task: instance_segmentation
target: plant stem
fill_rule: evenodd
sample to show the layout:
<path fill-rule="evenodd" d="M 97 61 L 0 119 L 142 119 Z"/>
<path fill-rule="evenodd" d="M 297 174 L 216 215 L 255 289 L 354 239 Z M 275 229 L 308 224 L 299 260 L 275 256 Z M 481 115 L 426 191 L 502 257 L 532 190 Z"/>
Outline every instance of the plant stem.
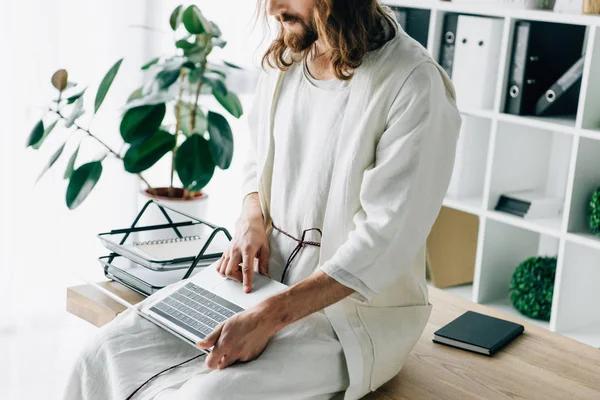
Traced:
<path fill-rule="evenodd" d="M 84 128 L 77 124 L 72 124 L 76 129 L 82 131 L 86 133 L 97 141 L 103 146 L 111 153 L 117 158 L 122 161 L 123 159 L 120 154 L 116 152 L 96 136 L 89 131 L 89 130 Z M 145 178 L 140 174 L 142 173 L 137 173 L 138 177 L 147 185 L 148 189 L 152 189 L 152 188 Z M 49 108 L 50 111 L 55 113 L 61 118 L 66 120 L 67 118 L 58 110 L 54 110 Z"/>
<path fill-rule="evenodd" d="M 181 124 L 181 107 L 183 92 L 183 83 L 185 76 L 183 69 L 181 69 L 180 73 L 181 85 L 180 83 L 179 96 L 177 101 L 176 112 L 176 117 L 175 140 L 175 145 L 172 152 L 172 160 L 170 182 L 170 189 L 173 189 L 173 185 L 175 168 L 175 159 L 177 147 L 177 141 Z"/>
<path fill-rule="evenodd" d="M 200 95 L 202 84 L 202 78 L 200 77 L 198 82 L 193 109 L 191 123 L 192 133 L 195 127 L 195 117 L 197 112 L 198 106 L 199 95 Z M 204 75 L 204 71 L 206 66 L 206 61 L 205 61 L 201 63 L 201 68 L 202 74 L 200 75 Z"/>
<path fill-rule="evenodd" d="M 80 130 L 86 133 L 97 141 L 118 158 L 122 160 L 122 157 L 116 152 L 107 145 L 100 139 L 94 135 L 87 129 L 86 129 L 75 123 L 75 124 L 72 125 L 78 130 Z M 59 117 L 66 120 L 67 119 L 60 111 L 56 110 L 50 110 L 55 112 Z"/>

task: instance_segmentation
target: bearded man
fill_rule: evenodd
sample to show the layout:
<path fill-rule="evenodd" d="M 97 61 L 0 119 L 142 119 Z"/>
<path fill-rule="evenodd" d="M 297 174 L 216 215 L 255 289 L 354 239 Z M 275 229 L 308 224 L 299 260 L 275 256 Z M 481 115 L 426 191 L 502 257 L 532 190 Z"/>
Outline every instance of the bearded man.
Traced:
<path fill-rule="evenodd" d="M 255 261 L 259 272 L 290 287 L 222 323 L 197 346 L 212 350 L 208 356 L 198 358 L 199 351 L 128 310 L 107 325 L 82 353 L 71 376 L 65 398 L 70 399 L 124 399 L 133 392 L 140 399 L 242 400 L 359 398 L 383 384 L 398 373 L 425 327 L 431 311 L 425 277 L 425 243 L 449 185 L 461 119 L 456 107 L 454 89 L 447 75 L 420 44 L 408 36 L 396 23 L 390 10 L 374 0 L 267 0 L 257 5 L 277 20 L 281 30 L 263 58 L 263 72 L 249 119 L 251 142 L 245 166 L 241 214 L 237 221 L 234 241 L 215 266 L 222 275 L 243 282 L 243 291 L 250 292 Z M 142 384 L 165 367 L 166 372 Z"/>

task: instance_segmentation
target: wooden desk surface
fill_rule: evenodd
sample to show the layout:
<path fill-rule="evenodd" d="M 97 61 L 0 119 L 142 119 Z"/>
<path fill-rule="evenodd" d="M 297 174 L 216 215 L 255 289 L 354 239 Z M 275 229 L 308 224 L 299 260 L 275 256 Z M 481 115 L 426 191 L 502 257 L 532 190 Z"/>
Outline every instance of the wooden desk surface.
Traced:
<path fill-rule="evenodd" d="M 456 296 L 435 288 L 430 288 L 430 302 L 434 305 L 431 317 L 422 336 L 401 372 L 393 379 L 374 392 L 362 400 L 472 400 L 520 399 L 535 400 L 600 400 L 600 350 Z M 460 315 L 468 309 L 524 324 L 525 333 L 492 357 L 480 355 L 438 344 L 432 342 L 433 332 Z M 124 309 L 122 305 L 88 285 L 68 288 L 67 310 L 99 327 L 108 322 Z M 114 293 L 124 296 L 132 303 L 140 302 L 142 297 L 115 282 L 102 284 Z"/>

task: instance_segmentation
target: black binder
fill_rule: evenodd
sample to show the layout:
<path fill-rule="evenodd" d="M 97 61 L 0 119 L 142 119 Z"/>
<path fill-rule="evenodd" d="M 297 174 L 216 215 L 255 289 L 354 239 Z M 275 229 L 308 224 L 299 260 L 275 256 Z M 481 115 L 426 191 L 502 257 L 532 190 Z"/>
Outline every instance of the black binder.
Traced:
<path fill-rule="evenodd" d="M 393 6 L 389 7 L 394 11 L 397 21 L 407 34 L 419 42 L 422 46 L 427 47 L 429 29 L 430 15 L 430 10 L 408 8 Z"/>
<path fill-rule="evenodd" d="M 534 21 L 517 21 L 515 28 L 515 32 L 505 107 L 505 112 L 517 115 L 534 115 L 538 98 L 581 57 L 585 33 L 585 26 L 570 25 L 564 24 Z"/>
<path fill-rule="evenodd" d="M 536 106 L 536 115 L 540 116 L 555 115 L 575 114 L 577 110 L 581 85 L 585 60 L 585 56 L 582 56 L 566 73 L 543 94 L 538 100 Z"/>
<path fill-rule="evenodd" d="M 447 13 L 444 18 L 444 23 L 442 33 L 440 52 L 439 58 L 440 64 L 445 70 L 449 77 L 452 77 L 452 73 L 455 49 L 455 42 L 459 14 Z"/>

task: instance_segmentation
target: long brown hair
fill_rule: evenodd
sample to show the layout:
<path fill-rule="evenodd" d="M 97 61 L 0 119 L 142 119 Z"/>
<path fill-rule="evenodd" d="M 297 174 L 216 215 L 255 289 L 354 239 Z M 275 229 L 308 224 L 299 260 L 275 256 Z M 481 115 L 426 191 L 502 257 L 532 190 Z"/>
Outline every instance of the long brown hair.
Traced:
<path fill-rule="evenodd" d="M 312 23 L 320 39 L 322 37 L 330 49 L 328 53 L 323 55 L 328 57 L 337 78 L 348 81 L 353 75 L 352 71 L 360 66 L 367 52 L 381 47 L 396 35 L 396 23 L 383 9 L 377 0 L 316 0 Z M 295 61 L 291 56 L 292 52 L 285 43 L 282 25 L 278 36 L 271 44 L 262 58 L 262 65 L 286 71 Z M 299 55 L 305 60 L 311 53 L 316 55 L 316 43 Z M 257 16 L 264 12 L 263 5 L 264 0 L 258 0 Z"/>

